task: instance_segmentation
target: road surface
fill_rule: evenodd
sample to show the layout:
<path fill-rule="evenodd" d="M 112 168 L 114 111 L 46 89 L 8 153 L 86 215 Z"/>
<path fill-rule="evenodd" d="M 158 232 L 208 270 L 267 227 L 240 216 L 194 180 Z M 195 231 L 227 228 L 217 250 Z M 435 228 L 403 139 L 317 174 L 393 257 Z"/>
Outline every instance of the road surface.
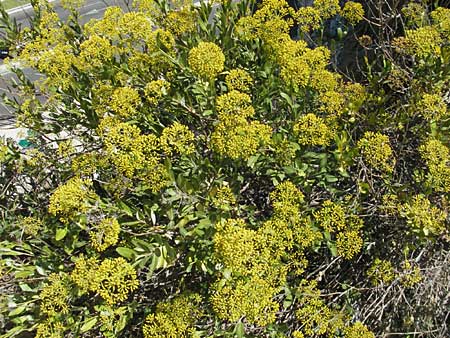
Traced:
<path fill-rule="evenodd" d="M 131 7 L 131 0 L 87 0 L 84 6 L 79 9 L 81 23 L 83 24 L 94 18 L 101 18 L 106 8 L 112 6 L 121 6 L 127 12 Z M 28 25 L 28 20 L 33 14 L 33 8 L 29 5 L 16 8 L 8 11 L 11 17 L 16 19 L 17 23 L 24 27 Z M 2 134 L 1 130 L 11 126 L 14 120 L 11 108 L 6 106 L 0 97 L 0 137 Z M 0 95 L 4 93 L 9 93 L 8 86 L 13 75 L 8 70 L 0 59 Z M 68 18 L 69 12 L 61 7 L 59 0 L 55 1 L 51 1 L 60 18 L 64 21 Z M 25 74 L 31 79 L 36 79 L 40 76 L 36 72 L 30 69 L 24 69 Z"/>

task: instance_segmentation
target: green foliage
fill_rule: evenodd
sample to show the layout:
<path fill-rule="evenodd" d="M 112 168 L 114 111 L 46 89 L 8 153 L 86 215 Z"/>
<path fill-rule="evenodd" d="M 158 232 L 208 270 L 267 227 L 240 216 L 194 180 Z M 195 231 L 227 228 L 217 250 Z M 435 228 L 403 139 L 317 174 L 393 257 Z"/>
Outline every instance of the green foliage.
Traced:
<path fill-rule="evenodd" d="M 63 23 L 50 4 L 34 2 L 33 24 L 19 31 L 2 10 L 3 21 L 12 53 L 21 64 L 43 74 L 34 83 L 14 63 L 8 63 L 16 75 L 17 101 L 4 99 L 15 109 L 18 124 L 28 129 L 31 148 L 24 151 L 11 141 L 0 140 L 0 330 L 4 338 L 32 335 L 39 337 L 366 337 L 422 330 L 437 333 L 436 322 L 447 317 L 440 304 L 422 311 L 424 302 L 417 300 L 417 289 L 433 293 L 431 299 L 441 299 L 449 276 L 433 278 L 439 269 L 432 265 L 447 253 L 450 173 L 448 86 L 450 80 L 449 19 L 447 8 L 411 3 L 397 13 L 406 24 L 387 30 L 396 36 L 367 36 L 359 54 L 365 55 L 365 67 L 356 74 L 341 71 L 337 62 L 344 51 L 352 49 L 349 38 L 376 10 L 365 13 L 362 4 L 349 1 L 341 8 L 338 0 L 315 0 L 312 5 L 294 9 L 284 0 L 264 0 L 257 6 L 253 0 L 205 2 L 138 0 L 127 13 L 118 7 L 108 7 L 102 18 L 81 25 L 78 10 L 80 0 L 63 2 L 71 14 Z M 382 25 L 372 17 L 366 21 L 371 31 Z M 425 318 L 412 328 L 410 318 Z"/>

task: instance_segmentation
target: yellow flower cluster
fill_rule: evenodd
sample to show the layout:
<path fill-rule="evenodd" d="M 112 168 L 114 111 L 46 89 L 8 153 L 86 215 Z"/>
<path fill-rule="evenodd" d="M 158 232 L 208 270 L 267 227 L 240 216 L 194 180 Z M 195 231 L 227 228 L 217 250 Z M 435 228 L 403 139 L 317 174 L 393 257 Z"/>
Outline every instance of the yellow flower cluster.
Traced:
<path fill-rule="evenodd" d="M 235 91 L 232 91 L 217 98 L 216 109 L 218 113 L 219 121 L 214 130 L 211 136 L 211 148 L 220 154 L 233 159 L 241 158 L 246 159 L 256 153 L 260 145 L 269 143 L 271 136 L 271 128 L 257 121 L 248 122 L 247 118 L 254 115 L 254 110 L 252 106 L 250 97 L 246 94 Z"/>
<path fill-rule="evenodd" d="M 422 279 L 422 274 L 419 268 L 420 267 L 414 266 L 414 268 L 412 264 L 409 260 L 405 260 L 402 264 L 402 271 L 400 275 L 400 281 L 402 285 L 408 288 L 410 288 L 414 286 L 419 283 Z"/>
<path fill-rule="evenodd" d="M 7 155 L 9 151 L 8 146 L 4 144 L 0 144 L 0 164 L 4 162 L 6 162 Z M 1 143 L 3 141 L 1 140 L 0 140 Z"/>
<path fill-rule="evenodd" d="M 166 154 L 171 155 L 175 153 L 186 155 L 192 154 L 195 150 L 195 143 L 194 145 L 195 136 L 193 132 L 189 130 L 187 126 L 183 125 L 178 122 L 174 122 L 171 126 L 164 128 L 160 137 L 160 143 L 161 147 Z"/>
<path fill-rule="evenodd" d="M 75 267 L 71 274 L 72 281 L 79 287 L 82 292 L 94 292 L 99 294 L 105 301 L 110 306 L 125 300 L 129 294 L 138 288 L 139 284 L 136 273 L 133 267 L 121 257 L 117 258 L 108 258 L 104 260 L 99 264 L 95 258 L 85 258 L 82 256 L 75 262 Z"/>
<path fill-rule="evenodd" d="M 279 304 L 273 300 L 273 296 L 278 290 L 263 279 L 257 276 L 253 276 L 248 280 L 239 280 L 234 283 L 229 283 L 222 286 L 220 282 L 216 283 L 213 287 L 214 292 L 211 298 L 212 307 L 214 311 L 220 319 L 236 322 L 245 317 L 246 321 L 251 324 L 256 324 L 260 326 L 265 326 L 275 321 L 276 314 L 279 309 Z"/>
<path fill-rule="evenodd" d="M 242 69 L 232 69 L 226 77 L 225 82 L 227 86 L 229 92 L 233 91 L 237 91 L 246 93 L 250 92 L 253 84 L 253 80 L 249 73 Z"/>
<path fill-rule="evenodd" d="M 109 40 L 110 39 L 93 34 L 85 41 L 80 44 L 80 53 L 77 59 L 77 66 L 81 69 L 88 70 L 92 70 L 96 68 L 100 68 L 106 63 L 112 59 L 113 55 L 113 49 Z"/>
<path fill-rule="evenodd" d="M 444 117 L 448 114 L 447 108 L 447 104 L 439 94 L 424 94 L 421 99 L 417 104 L 417 108 L 420 114 L 427 120 L 432 120 L 437 121 Z"/>
<path fill-rule="evenodd" d="M 298 291 L 301 295 L 298 300 L 301 307 L 295 312 L 296 317 L 302 325 L 301 326 L 301 332 L 306 337 L 313 337 L 325 335 L 332 337 L 335 336 L 337 330 L 343 329 L 344 325 L 343 319 L 343 315 L 337 311 L 330 309 L 320 297 L 320 290 L 317 289 L 317 282 L 302 280 Z"/>
<path fill-rule="evenodd" d="M 373 262 L 371 266 L 367 271 L 367 275 L 371 281 L 374 286 L 383 285 L 387 285 L 395 279 L 395 272 L 391 262 L 386 260 L 382 260 L 377 257 Z"/>
<path fill-rule="evenodd" d="M 257 37 L 264 41 L 265 50 L 272 51 L 277 48 L 280 42 L 286 39 L 290 39 L 288 33 L 293 24 L 292 19 L 284 19 L 289 15 L 294 15 L 295 13 L 293 9 L 288 4 L 286 0 L 263 0 L 259 9 L 255 12 L 253 16 L 243 17 L 237 22 L 236 28 L 236 32 L 239 38 L 245 41 L 249 41 Z"/>
<path fill-rule="evenodd" d="M 342 230 L 346 228 L 346 214 L 345 210 L 342 206 L 331 201 L 327 200 L 322 204 L 322 208 L 318 211 L 314 211 L 314 218 L 321 228 L 330 233 Z"/>
<path fill-rule="evenodd" d="M 236 198 L 233 193 L 230 187 L 226 185 L 223 185 L 216 189 L 216 190 L 214 195 L 212 199 L 212 203 L 215 208 L 222 209 L 236 204 Z"/>
<path fill-rule="evenodd" d="M 118 123 L 111 119 L 104 119 L 99 126 L 99 132 L 103 139 L 105 147 L 106 156 L 121 174 L 128 178 L 132 178 L 154 168 L 158 165 L 159 161 L 157 152 L 160 147 L 158 139 L 154 134 L 142 135 L 140 130 L 137 126 L 126 123 Z"/>
<path fill-rule="evenodd" d="M 37 236 L 39 231 L 43 228 L 43 221 L 35 217 L 26 217 L 24 218 L 19 220 L 18 225 L 26 235 L 29 235 L 35 237 Z"/>
<path fill-rule="evenodd" d="M 362 20 L 363 20 L 364 16 L 364 11 L 363 7 L 360 3 L 351 1 L 347 1 L 349 2 L 346 2 L 341 12 L 342 17 L 347 20 L 347 22 L 351 25 L 355 25 Z"/>
<path fill-rule="evenodd" d="M 442 192 L 450 192 L 450 167 L 449 163 L 450 153 L 450 149 L 440 141 L 435 139 L 430 139 L 419 147 L 420 156 L 425 160 L 429 173 L 427 179 L 428 184 L 437 191 Z"/>
<path fill-rule="evenodd" d="M 71 279 L 80 290 L 83 294 L 84 293 L 88 292 L 94 289 L 94 280 L 95 274 L 98 268 L 98 260 L 94 257 L 86 258 L 82 255 L 75 260 L 75 266 L 70 275 Z"/>
<path fill-rule="evenodd" d="M 189 52 L 188 59 L 189 66 L 195 74 L 201 78 L 208 80 L 214 80 L 218 74 L 223 71 L 225 62 L 225 57 L 220 47 L 213 43 L 209 42 L 200 42 L 197 47 L 192 48 Z"/>
<path fill-rule="evenodd" d="M 137 109 L 141 102 L 139 94 L 137 90 L 133 88 L 129 87 L 119 87 L 114 90 L 110 99 L 109 104 L 112 111 L 116 114 L 122 118 L 133 118 L 137 113 Z"/>
<path fill-rule="evenodd" d="M 62 323 L 49 320 L 41 323 L 37 326 L 36 334 L 35 338 L 60 338 L 65 337 L 65 332 L 66 330 Z"/>
<path fill-rule="evenodd" d="M 406 30 L 405 37 L 401 37 L 394 39 L 393 43 L 397 48 L 399 52 L 404 53 L 408 55 L 414 56 L 420 59 L 424 59 L 430 57 L 439 57 L 441 54 L 441 49 L 440 45 L 443 41 L 438 30 L 432 26 L 426 26 L 413 30 Z"/>
<path fill-rule="evenodd" d="M 319 29 L 321 24 L 321 14 L 319 10 L 313 7 L 309 6 L 305 6 L 298 9 L 294 16 L 295 20 L 299 26 L 301 31 L 305 33 Z"/>
<path fill-rule="evenodd" d="M 91 188 L 92 184 L 92 181 L 88 179 L 82 179 L 78 177 L 73 177 L 64 184 L 59 186 L 50 197 L 50 201 L 48 210 L 50 214 L 59 215 L 61 222 L 66 223 L 78 215 L 86 213 L 90 208 L 90 201 L 97 199 L 98 197 Z"/>
<path fill-rule="evenodd" d="M 226 268 L 231 269 L 237 274 L 243 275 L 247 274 L 249 270 L 256 261 L 255 258 L 258 254 L 257 241 L 258 240 L 256 231 L 246 228 L 245 222 L 241 219 L 229 219 L 216 225 L 216 233 L 213 238 L 214 248 L 214 254 L 217 259 L 224 264 Z"/>
<path fill-rule="evenodd" d="M 85 0 L 61 0 L 61 3 L 62 7 L 68 10 L 76 9 L 79 8 L 83 6 L 85 2 Z"/>
<path fill-rule="evenodd" d="M 320 103 L 319 110 L 327 114 L 332 115 L 338 116 L 342 114 L 344 106 L 345 99 L 343 95 L 333 90 L 327 91 L 321 94 L 320 99 Z"/>
<path fill-rule="evenodd" d="M 336 244 L 337 254 L 347 259 L 351 259 L 361 250 L 363 243 L 360 233 L 363 223 L 361 219 L 355 215 L 347 215 L 347 213 L 343 206 L 328 200 L 323 203 L 323 205 L 321 209 L 313 213 L 316 223 L 328 233 L 336 233 Z"/>
<path fill-rule="evenodd" d="M 336 243 L 337 255 L 338 255 L 346 259 L 351 259 L 360 252 L 363 244 L 363 241 L 360 234 L 358 230 L 349 230 L 347 231 L 338 233 L 336 236 Z"/>
<path fill-rule="evenodd" d="M 298 142 L 299 144 L 307 146 L 325 146 L 329 145 L 331 141 L 334 136 L 334 131 L 325 123 L 324 119 L 311 113 L 302 116 L 293 127 L 294 134 L 297 136 Z"/>
<path fill-rule="evenodd" d="M 389 173 L 393 171 L 395 163 L 395 160 L 388 136 L 384 135 L 380 133 L 376 133 L 368 131 L 364 135 L 358 142 L 357 146 L 366 164 L 371 167 L 378 170 Z"/>
<path fill-rule="evenodd" d="M 299 207 L 303 204 L 304 200 L 304 196 L 302 192 L 290 181 L 286 180 L 275 187 L 275 190 L 270 193 L 270 198 L 274 213 L 277 218 L 281 218 L 285 220 L 295 222 L 299 221 Z"/>
<path fill-rule="evenodd" d="M 171 10 L 166 16 L 163 23 L 164 27 L 175 35 L 178 36 L 189 33 L 194 32 L 197 28 L 197 24 L 198 16 L 197 12 L 190 9 L 188 4 L 187 4 L 181 8 L 177 8 L 176 10 Z"/>
<path fill-rule="evenodd" d="M 50 317 L 57 316 L 61 314 L 65 314 L 69 312 L 69 306 L 70 294 L 67 276 L 64 276 L 54 273 L 47 278 L 49 283 L 43 288 L 39 295 L 41 302 L 40 310 L 48 316 Z"/>
<path fill-rule="evenodd" d="M 422 4 L 416 3 L 408 3 L 407 5 L 403 7 L 401 11 L 404 16 L 406 19 L 408 25 L 411 26 L 416 26 L 420 27 L 424 25 L 423 24 L 426 18 L 426 9 Z"/>
<path fill-rule="evenodd" d="M 144 338 L 187 338 L 192 336 L 194 330 L 193 326 L 200 317 L 201 313 L 199 306 L 201 302 L 201 296 L 194 294 L 189 295 L 184 295 L 176 297 L 168 302 L 160 303 L 157 305 L 156 312 L 148 315 L 145 320 L 143 327 L 143 334 Z"/>
<path fill-rule="evenodd" d="M 434 26 L 441 34 L 443 38 L 448 40 L 449 39 L 450 29 L 450 8 L 438 7 L 433 11 L 430 13 Z"/>
<path fill-rule="evenodd" d="M 319 12 L 321 17 L 325 20 L 330 18 L 337 14 L 341 13 L 340 12 L 339 0 L 314 0 L 314 2 L 313 7 L 317 9 Z"/>
<path fill-rule="evenodd" d="M 214 237 L 214 255 L 219 262 L 223 264 L 224 276 L 228 270 L 231 276 L 217 281 L 213 288 L 215 292 L 212 298 L 213 307 L 220 318 L 235 321 L 245 317 L 248 322 L 263 325 L 273 322 L 278 306 L 273 298 L 285 282 L 287 270 L 287 266 L 282 263 L 281 259 L 292 246 L 294 239 L 293 232 L 284 221 L 275 219 L 267 221 L 257 230 L 248 229 L 242 219 L 229 219 L 217 225 L 217 231 Z M 247 293 L 247 297 L 242 296 Z"/>
<path fill-rule="evenodd" d="M 347 338 L 375 338 L 375 335 L 364 325 L 360 322 L 357 322 L 352 325 L 344 329 L 344 337 Z"/>
<path fill-rule="evenodd" d="M 431 201 L 423 195 L 415 195 L 411 201 L 402 205 L 400 211 L 400 215 L 407 220 L 406 221 L 411 228 L 413 232 L 418 233 L 418 234 L 427 238 L 432 238 L 440 235 L 446 231 L 446 222 L 447 214 L 443 211 L 436 207 L 431 205 Z"/>
<path fill-rule="evenodd" d="M 91 244 L 96 250 L 100 252 L 105 250 L 110 246 L 114 245 L 118 242 L 120 231 L 120 225 L 117 220 L 118 219 L 112 218 L 106 218 L 101 221 L 97 226 L 96 224 L 95 231 L 90 231 L 90 238 Z"/>
<path fill-rule="evenodd" d="M 149 103 L 153 106 L 156 106 L 160 101 L 168 92 L 170 88 L 170 83 L 167 81 L 163 80 L 159 79 L 161 80 L 150 81 L 152 82 L 147 83 L 144 89 L 144 93 L 145 97 Z"/>

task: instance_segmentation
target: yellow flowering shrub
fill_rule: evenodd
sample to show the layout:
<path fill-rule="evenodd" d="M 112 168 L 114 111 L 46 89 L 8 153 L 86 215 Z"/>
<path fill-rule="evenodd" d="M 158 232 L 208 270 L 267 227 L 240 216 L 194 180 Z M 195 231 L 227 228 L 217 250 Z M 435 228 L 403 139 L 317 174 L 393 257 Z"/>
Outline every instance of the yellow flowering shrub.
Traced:
<path fill-rule="evenodd" d="M 82 179 L 78 177 L 73 177 L 65 183 L 57 188 L 50 197 L 50 201 L 48 209 L 49 213 L 56 216 L 58 215 L 61 222 L 66 223 L 68 222 L 78 215 L 86 213 L 91 207 L 90 201 L 97 199 L 98 197 L 92 189 L 92 181 L 88 179 Z"/>
<path fill-rule="evenodd" d="M 213 43 L 207 42 L 200 42 L 197 47 L 192 48 L 189 52 L 188 62 L 190 67 L 194 73 L 198 76 L 207 80 L 211 80 L 215 78 L 224 69 L 225 57 L 220 47 Z"/>
<path fill-rule="evenodd" d="M 202 300 L 198 294 L 191 294 L 178 296 L 168 302 L 163 302 L 158 304 L 155 312 L 148 315 L 145 320 L 143 327 L 143 332 L 144 338 L 163 338 L 168 337 L 172 338 L 187 337 L 191 337 L 194 331 L 193 326 L 200 317 L 202 313 L 198 306 Z"/>
<path fill-rule="evenodd" d="M 41 303 L 40 310 L 46 315 L 50 317 L 67 314 L 69 311 L 70 291 L 70 287 L 67 276 L 54 273 L 47 278 L 49 283 L 43 288 L 39 295 Z"/>
<path fill-rule="evenodd" d="M 190 131 L 188 127 L 181 124 L 177 122 L 168 127 L 164 128 L 160 137 L 160 141 L 161 147 L 166 154 L 170 155 L 174 153 L 188 155 L 194 152 L 195 148 L 195 142 L 194 144 L 195 137 L 194 133 Z"/>
<path fill-rule="evenodd" d="M 249 73 L 243 69 L 232 69 L 227 75 L 225 79 L 226 84 L 229 91 L 235 91 L 247 93 L 251 91 L 253 83 L 253 80 Z"/>
<path fill-rule="evenodd" d="M 101 221 L 95 226 L 94 231 L 89 232 L 91 245 L 98 251 L 100 252 L 117 243 L 119 239 L 120 229 L 120 225 L 116 218 L 106 218 Z"/>
<path fill-rule="evenodd" d="M 100 263 L 93 277 L 92 287 L 92 291 L 97 292 L 105 301 L 109 306 L 126 300 L 130 293 L 136 290 L 139 285 L 135 269 L 127 262 L 123 258 L 119 257 L 120 258 L 107 258 Z"/>
<path fill-rule="evenodd" d="M 362 5 L 358 2 L 348 1 L 348 3 L 347 1 L 342 9 L 341 14 L 344 19 L 346 19 L 349 24 L 354 25 L 361 21 L 364 17 L 364 10 Z"/>
<path fill-rule="evenodd" d="M 392 282 L 395 278 L 395 272 L 393 266 L 391 262 L 387 260 L 383 260 L 376 258 L 373 262 L 371 266 L 367 271 L 367 275 L 371 280 L 371 281 L 374 286 L 383 285 L 381 284 L 387 285 Z"/>
<path fill-rule="evenodd" d="M 389 173 L 393 171 L 395 163 L 395 160 L 388 136 L 380 133 L 375 133 L 370 131 L 365 133 L 363 137 L 358 141 L 358 148 L 366 164 L 375 169 L 385 172 Z"/>
<path fill-rule="evenodd" d="M 429 3 L 390 4 L 389 12 L 372 10 L 376 1 L 301 0 L 294 9 L 287 0 L 238 1 L 136 0 L 127 7 L 108 7 L 87 23 L 77 10 L 81 0 L 63 0 L 70 17 L 59 18 L 52 5 L 40 0 L 34 3 L 33 22 L 22 29 L 1 10 L 2 36 L 0 47 L 7 46 L 13 59 L 5 61 L 3 83 L 13 91 L 2 99 L 27 130 L 20 140 L 0 143 L 0 331 L 9 336 L 65 337 L 71 335 L 117 337 L 125 336 L 162 337 L 372 337 L 394 332 L 439 332 L 446 308 L 434 301 L 445 294 L 447 255 L 450 172 L 448 140 L 448 9 Z"/>
<path fill-rule="evenodd" d="M 299 144 L 303 145 L 314 146 L 325 146 L 329 145 L 334 135 L 333 130 L 325 123 L 324 119 L 311 113 L 301 117 L 298 122 L 294 125 L 293 132 L 297 135 Z"/>
<path fill-rule="evenodd" d="M 421 236 L 425 236 L 427 238 L 432 238 L 440 235 L 445 232 L 447 228 L 446 223 L 447 214 L 443 211 L 431 204 L 430 200 L 423 195 L 415 195 L 411 201 L 403 204 L 400 210 L 400 215 L 407 220 L 406 221 L 411 228 L 411 230 Z"/>
<path fill-rule="evenodd" d="M 444 192 L 450 192 L 450 166 L 447 161 L 450 157 L 450 151 L 447 146 L 438 140 L 434 139 L 430 139 L 419 147 L 419 151 L 422 158 L 425 162 L 428 169 L 427 183 L 437 191 Z"/>

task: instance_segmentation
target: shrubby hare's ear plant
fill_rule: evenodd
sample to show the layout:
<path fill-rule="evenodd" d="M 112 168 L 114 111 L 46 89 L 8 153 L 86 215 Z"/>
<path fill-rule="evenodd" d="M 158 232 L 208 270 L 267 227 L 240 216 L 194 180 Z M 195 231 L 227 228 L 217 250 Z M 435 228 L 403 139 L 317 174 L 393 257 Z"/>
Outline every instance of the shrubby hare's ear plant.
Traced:
<path fill-rule="evenodd" d="M 450 117 L 449 105 L 450 61 L 450 9 L 426 2 L 406 4 L 404 8 L 394 8 L 401 21 L 389 40 L 381 30 L 379 36 L 357 35 L 366 28 L 377 27 L 376 4 L 333 0 L 313 0 L 308 6 L 290 7 L 285 0 L 199 1 L 136 0 L 127 12 L 120 7 L 108 7 L 102 17 L 80 25 L 78 9 L 81 1 L 63 1 L 71 15 L 63 23 L 49 3 L 32 1 L 35 13 L 30 26 L 19 30 L 3 10 L 3 20 L 15 62 L 9 64 L 17 76 L 14 86 L 15 100 L 4 98 L 15 110 L 18 125 L 29 129 L 31 147 L 24 150 L 6 139 L 0 144 L 0 281 L 0 337 L 327 337 L 368 338 L 393 334 L 406 337 L 447 337 L 449 267 Z M 356 73 L 342 71 L 338 61 L 350 41 L 360 41 L 358 82 L 351 80 Z M 35 82 L 30 81 L 23 70 L 31 67 L 43 75 Z"/>

